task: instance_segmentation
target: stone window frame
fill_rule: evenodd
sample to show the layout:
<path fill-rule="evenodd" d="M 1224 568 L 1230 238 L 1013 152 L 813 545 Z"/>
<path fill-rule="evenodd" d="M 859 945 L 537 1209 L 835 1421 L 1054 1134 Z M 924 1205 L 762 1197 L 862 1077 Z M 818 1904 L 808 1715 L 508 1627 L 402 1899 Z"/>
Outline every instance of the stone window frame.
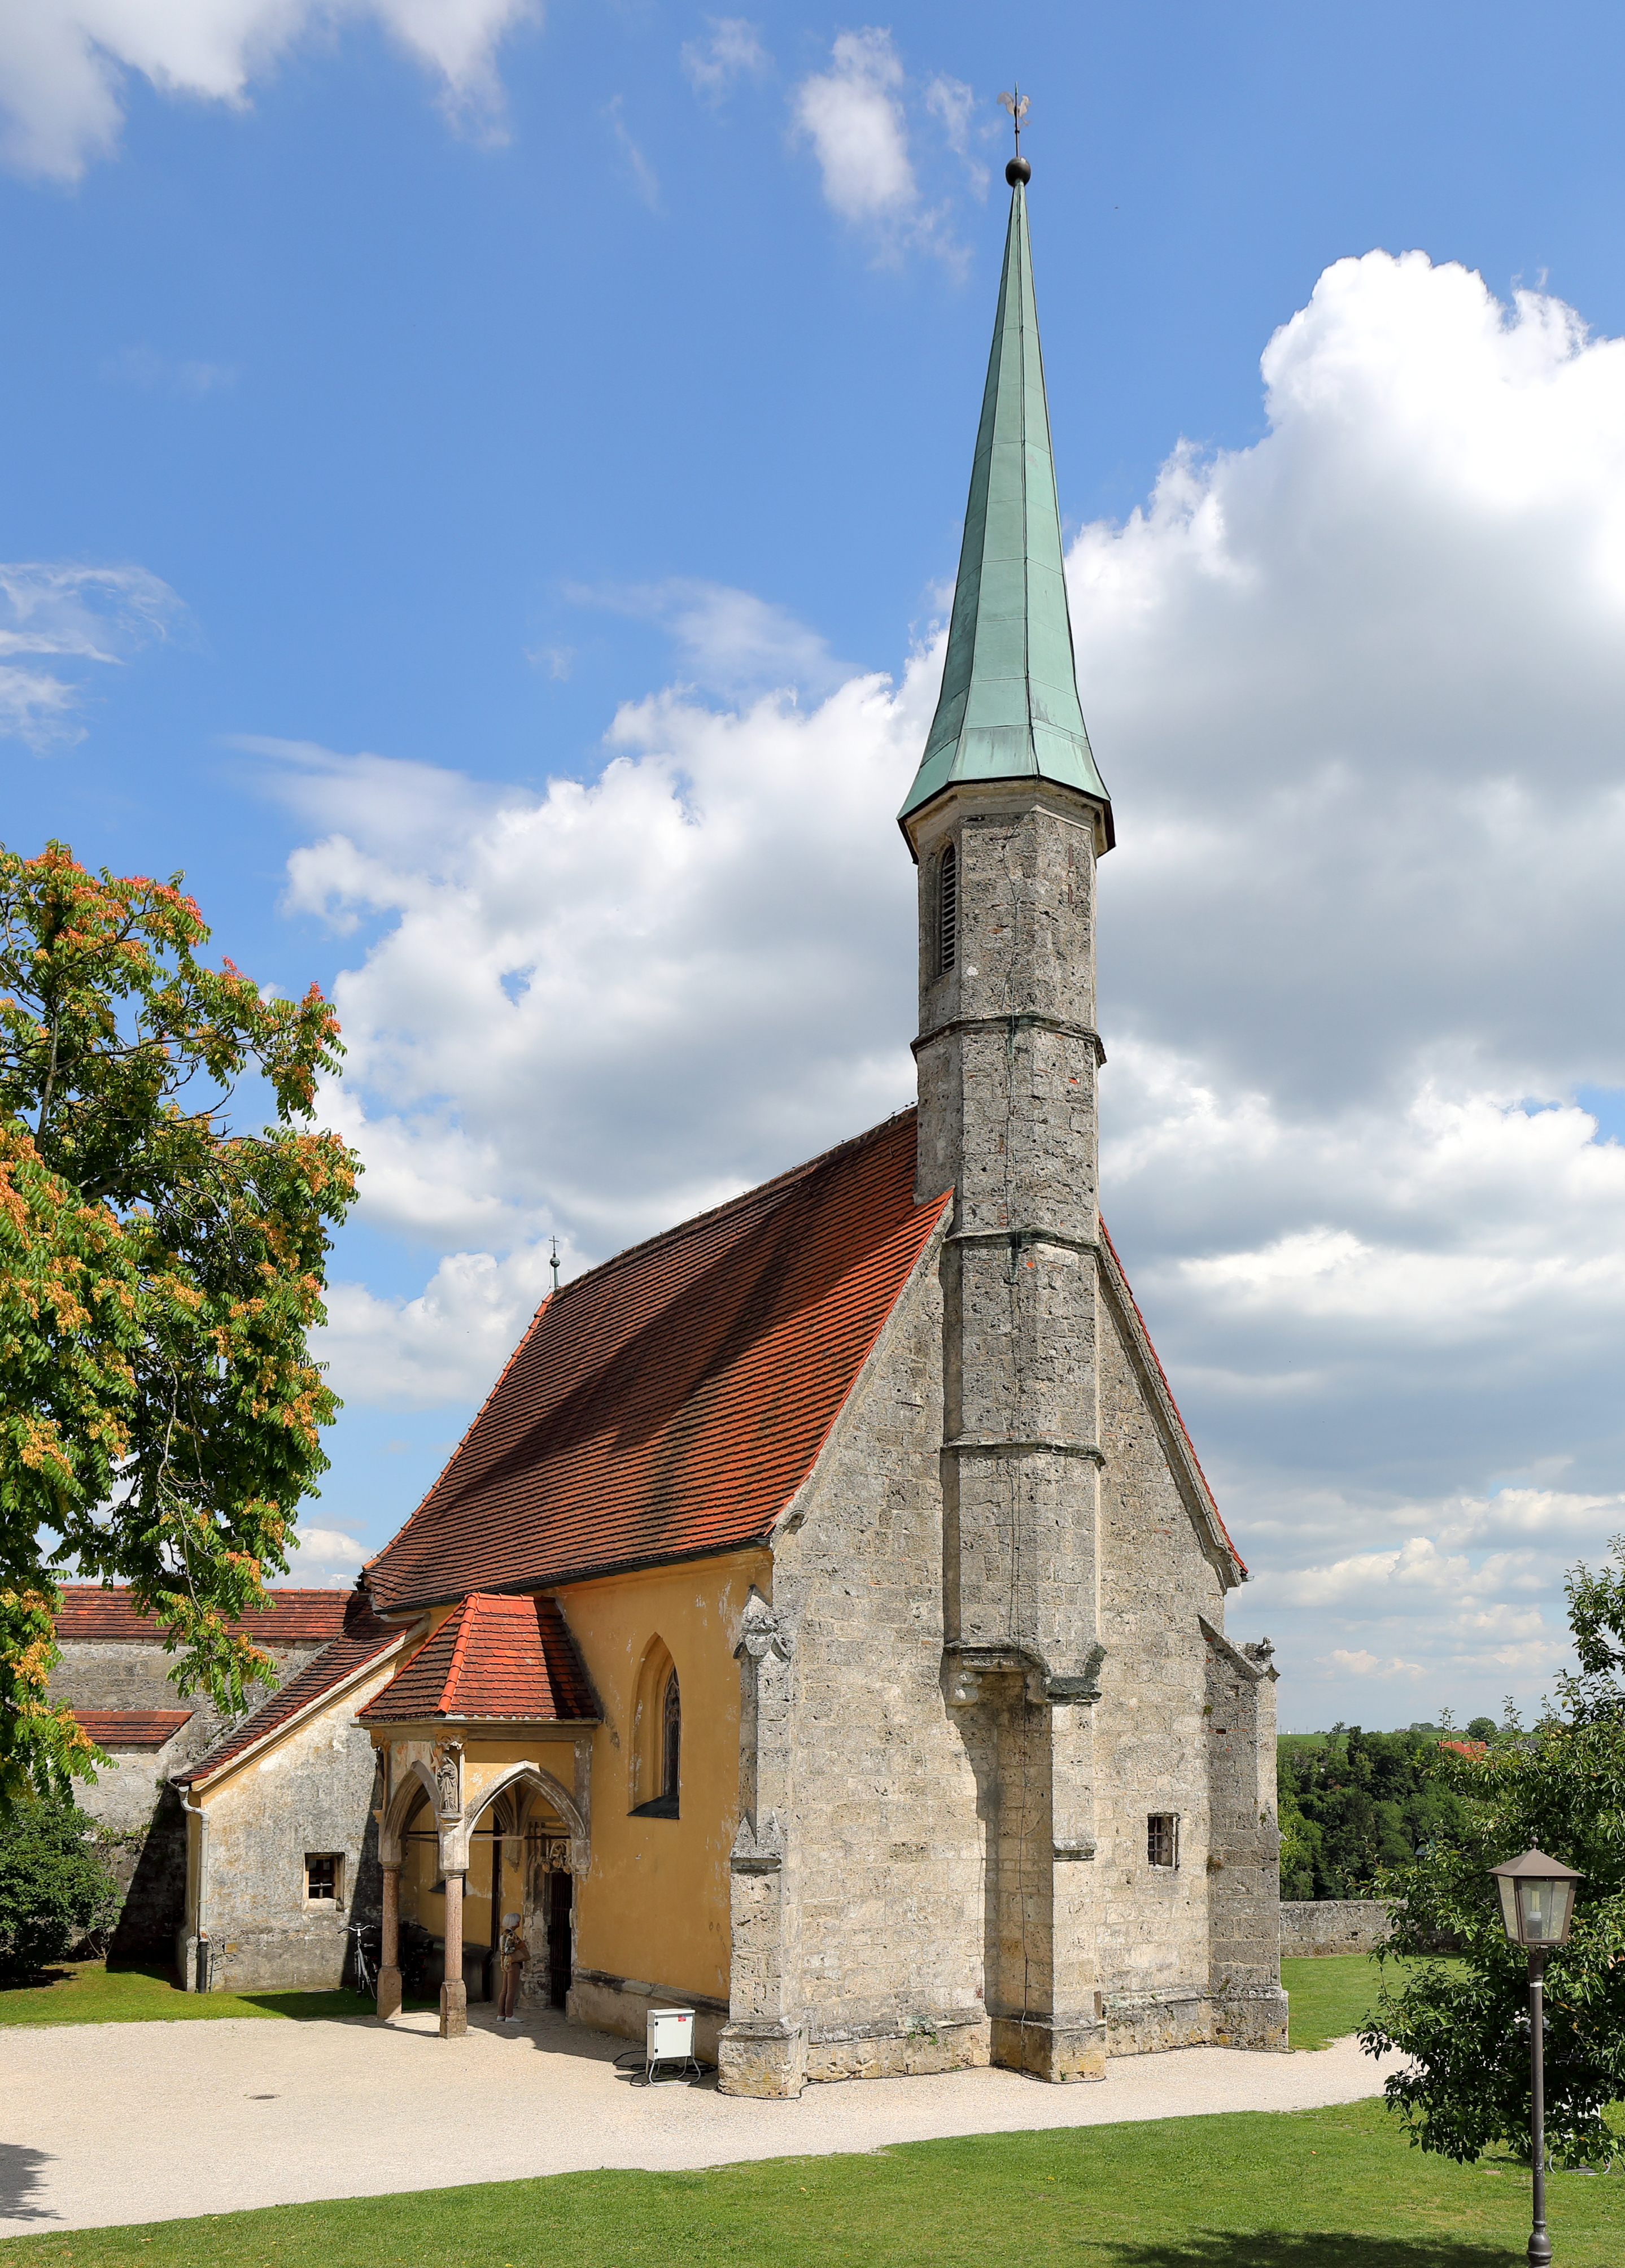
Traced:
<path fill-rule="evenodd" d="M 305 1852 L 303 1856 L 302 1871 L 305 1905 L 311 1910 L 343 1911 L 345 1858 L 342 1852 Z M 312 1869 L 331 1870 L 331 1894 L 312 1891 Z"/>
<path fill-rule="evenodd" d="M 1147 1864 L 1158 1872 L 1176 1872 L 1180 1863 L 1180 1815 L 1173 1812 L 1158 1812 L 1147 1815 Z"/>
<path fill-rule="evenodd" d="M 951 838 L 938 857 L 936 883 L 937 974 L 940 976 L 949 974 L 957 964 L 960 921 L 958 843 Z"/>

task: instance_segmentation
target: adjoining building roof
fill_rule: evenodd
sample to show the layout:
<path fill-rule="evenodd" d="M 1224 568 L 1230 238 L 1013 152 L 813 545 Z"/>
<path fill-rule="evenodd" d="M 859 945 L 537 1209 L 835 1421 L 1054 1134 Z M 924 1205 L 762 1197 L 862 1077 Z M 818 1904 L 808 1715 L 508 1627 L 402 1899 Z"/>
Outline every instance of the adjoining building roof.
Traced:
<path fill-rule="evenodd" d="M 173 1775 L 175 1784 L 184 1786 L 206 1780 L 363 1670 L 375 1658 L 404 1643 L 408 1633 L 385 1624 L 373 1614 L 364 1593 L 339 1594 L 344 1607 L 344 1628 L 295 1676 L 278 1688 L 265 1703 L 183 1772 Z"/>
<path fill-rule="evenodd" d="M 586 1671 L 555 1600 L 476 1593 L 467 1598 L 360 1713 L 362 1722 L 397 1723 L 438 1719 L 485 1719 L 532 1721 L 597 1721 L 600 1714 Z"/>
<path fill-rule="evenodd" d="M 1101 848 L 1110 849 L 1114 837 L 1110 800 L 1092 756 L 1078 698 L 1023 185 L 1013 185 L 1002 281 L 974 456 L 940 696 L 921 764 L 899 816 L 904 821 L 960 782 L 1040 777 L 1077 790 L 1099 806 Z"/>
<path fill-rule="evenodd" d="M 289 1588 L 269 1589 L 270 1607 L 229 1624 L 232 1632 L 272 1650 L 324 1645 L 343 1629 L 349 1594 L 342 1589 Z M 167 1633 L 162 1624 L 136 1611 L 129 1587 L 77 1584 L 63 1586 L 62 1604 L 55 1625 L 58 1642 L 105 1641 L 142 1641 L 161 1646 Z"/>
<path fill-rule="evenodd" d="M 75 1709 L 71 1712 L 77 1725 L 98 1747 L 107 1750 L 154 1750 L 163 1748 L 190 1721 L 195 1711 L 131 1711 Z"/>
<path fill-rule="evenodd" d="M 715 1552 L 765 1537 L 804 1481 L 949 1198 L 915 1204 L 915 1122 L 913 1110 L 580 1277 L 548 1298 L 453 1457 L 412 1518 L 364 1573 L 375 1605 L 385 1613 L 482 1592 L 528 1590 L 564 1580 Z"/>

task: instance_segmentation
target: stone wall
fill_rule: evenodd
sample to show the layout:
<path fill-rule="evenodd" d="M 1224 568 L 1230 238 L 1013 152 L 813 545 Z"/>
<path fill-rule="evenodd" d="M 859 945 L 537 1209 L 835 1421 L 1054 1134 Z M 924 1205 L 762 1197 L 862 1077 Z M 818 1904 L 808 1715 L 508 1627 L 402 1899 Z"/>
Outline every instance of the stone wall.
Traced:
<path fill-rule="evenodd" d="M 323 1706 L 200 1794 L 205 1815 L 201 1881 L 176 1953 L 183 1980 L 195 1990 L 199 1926 L 209 1934 L 211 1989 L 238 1991 L 335 1987 L 345 1981 L 350 1964 L 349 1928 L 377 1928 L 382 1906 L 375 1802 L 378 1771 L 369 1732 L 355 1722 L 356 1712 L 397 1667 L 393 1657 L 386 1666 L 342 1690 Z M 343 1861 L 340 1905 L 306 1904 L 304 1863 L 306 1853 L 338 1853 Z"/>
<path fill-rule="evenodd" d="M 1212 1842 L 1209 1779 L 1212 1736 L 1202 1618 L 1222 1620 L 1224 1586 L 1202 1550 L 1180 1493 L 1161 1435 L 1115 1316 L 1107 1310 L 1101 1364 L 1102 1505 L 1101 1698 L 1094 1710 L 1097 1771 L 1095 1884 L 1098 1948 L 1111 2052 L 1143 2051 L 1204 2041 L 1209 2037 L 1210 1899 Z M 1178 1823 L 1178 1865 L 1168 1870 L 1150 1864 L 1147 1825 L 1152 1814 L 1173 1814 Z"/>
<path fill-rule="evenodd" d="M 771 1617 L 760 1623 L 761 1657 L 742 1659 L 746 1762 L 733 1862 L 732 2020 L 723 2050 L 724 2083 L 734 2091 L 796 2092 L 802 2079 L 959 2067 L 989 2061 L 989 2029 L 982 1995 L 987 1910 L 982 1791 L 994 1768 L 992 1731 L 946 1706 L 943 1671 L 939 1241 L 933 1240 L 898 1305 L 812 1477 L 776 1538 Z M 768 1640 L 771 1626 L 790 1658 Z"/>
<path fill-rule="evenodd" d="M 1279 1908 L 1279 1941 L 1282 1956 L 1313 1956 L 1366 1954 L 1386 1940 L 1390 1931 L 1390 1906 L 1384 1901 L 1368 1899 L 1315 1902 L 1282 1902 Z"/>
<path fill-rule="evenodd" d="M 1101 2025 L 1111 2052 L 1136 2052 L 1220 2038 L 1262 2047 L 1284 2045 L 1285 2003 L 1278 1984 L 1274 1793 L 1261 1777 L 1274 1754 L 1274 1675 L 1211 1630 L 1224 1597 L 1123 1347 L 1114 1339 L 1107 1365 L 1101 1628 L 1107 1643 L 1098 1704 L 1034 1705 L 1023 1675 L 963 1675 L 944 1652 L 940 1241 L 934 1241 L 903 1296 L 809 1484 L 776 1538 L 771 1599 L 743 1644 L 741 1827 L 733 1862 L 732 2011 L 720 2056 L 729 2092 L 796 2092 L 803 2080 L 942 2070 L 1001 2060 L 1024 2066 L 1023 1969 L 1055 1953 L 1086 2022 L 1046 2028 L 1045 2068 L 1075 2052 L 1080 2077 Z M 1148 1864 L 1147 1815 L 1165 1809 L 1180 1819 L 1180 1865 L 1165 1872 Z"/>
<path fill-rule="evenodd" d="M 80 1809 L 118 1838 L 108 1855 L 125 1902 L 110 1949 L 117 1955 L 172 1952 L 184 1925 L 187 1865 L 185 1815 L 170 1778 L 200 1759 L 233 1722 L 217 1710 L 205 1693 L 180 1697 L 171 1679 L 175 1660 L 156 1636 L 148 1639 L 65 1639 L 49 1684 L 50 1697 L 85 1710 L 165 1711 L 187 1708 L 192 1714 L 162 1749 L 111 1749 L 95 1780 L 74 1783 L 74 1798 Z M 297 1675 L 320 1649 L 313 1646 L 273 1650 L 282 1679 Z M 269 1689 L 255 1686 L 247 1696 L 247 1711 L 258 1707 Z"/>

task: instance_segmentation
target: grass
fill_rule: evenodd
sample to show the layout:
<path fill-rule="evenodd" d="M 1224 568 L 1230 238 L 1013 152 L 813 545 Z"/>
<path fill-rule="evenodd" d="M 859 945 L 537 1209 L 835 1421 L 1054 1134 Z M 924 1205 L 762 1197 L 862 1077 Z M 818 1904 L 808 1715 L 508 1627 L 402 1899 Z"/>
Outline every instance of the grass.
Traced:
<path fill-rule="evenodd" d="M 1290 1995 L 1289 2038 L 1292 2049 L 1320 2049 L 1357 2030 L 1376 2000 L 1382 1975 L 1376 1962 L 1367 1955 L 1286 1957 L 1281 1961 L 1281 1981 Z M 1388 1984 L 1397 1988 L 1415 1963 L 1393 1957 L 1385 1964 Z"/>
<path fill-rule="evenodd" d="M 71 1962 L 49 1970 L 37 1985 L 0 1988 L 0 2026 L 204 2020 L 239 2017 L 308 2021 L 374 2014 L 374 2002 L 347 1990 L 192 1994 L 180 1990 L 171 1970 L 158 1962 L 116 1961 Z M 408 2003 L 415 2007 L 436 2005 L 428 2001 Z"/>
<path fill-rule="evenodd" d="M 621 2264 L 773 2264 L 782 2268 L 1039 2268 L 1064 2262 L 1089 2268 L 1516 2268 L 1527 2238 L 1528 2179 L 1510 2160 L 1464 2169 L 1410 2149 L 1376 2102 L 1285 2114 L 1246 2114 L 928 2142 L 857 2156 L 779 2160 L 686 2173 L 605 2172 L 261 2210 L 134 2228 L 18 2237 L 0 2244 L 4 2268 L 621 2268 Z M 1548 2210 L 1555 2251 L 1563 2268 L 1617 2268 L 1625 2253 L 1625 2178 L 1557 2176 L 1550 2183 Z"/>

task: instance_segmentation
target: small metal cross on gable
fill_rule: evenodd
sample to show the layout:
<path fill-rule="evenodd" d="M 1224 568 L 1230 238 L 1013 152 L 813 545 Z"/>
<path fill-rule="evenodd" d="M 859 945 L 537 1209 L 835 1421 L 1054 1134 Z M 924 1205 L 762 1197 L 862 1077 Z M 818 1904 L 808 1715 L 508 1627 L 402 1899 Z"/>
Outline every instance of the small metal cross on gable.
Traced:
<path fill-rule="evenodd" d="M 997 99 L 1000 105 L 1007 109 L 1011 114 L 1014 130 L 1016 154 L 1019 155 L 1020 135 L 1023 123 L 1030 108 L 1030 98 L 1021 95 L 1018 87 L 1011 92 L 1001 92 Z"/>

